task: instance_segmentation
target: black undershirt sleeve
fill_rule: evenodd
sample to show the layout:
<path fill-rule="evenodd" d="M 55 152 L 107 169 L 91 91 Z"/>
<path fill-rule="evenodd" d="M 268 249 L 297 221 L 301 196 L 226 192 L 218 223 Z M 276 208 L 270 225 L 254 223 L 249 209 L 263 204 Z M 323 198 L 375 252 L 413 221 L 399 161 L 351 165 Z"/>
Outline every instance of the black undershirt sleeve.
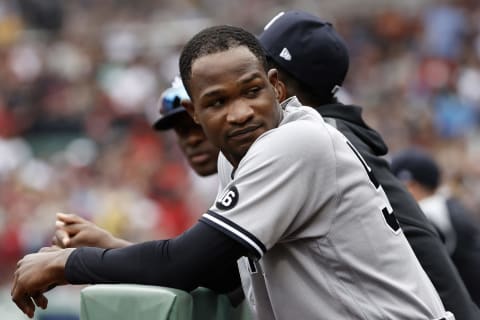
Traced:
<path fill-rule="evenodd" d="M 202 222 L 198 223 L 181 235 L 173 239 L 145 242 L 118 249 L 104 249 L 89 247 L 78 248 L 72 252 L 67 261 L 65 268 L 65 275 L 70 284 L 128 283 L 165 286 L 190 291 L 199 286 L 206 287 L 220 293 L 228 292 L 239 286 L 240 282 L 236 261 L 242 256 L 247 254 L 247 249 L 239 243 L 221 232 Z"/>

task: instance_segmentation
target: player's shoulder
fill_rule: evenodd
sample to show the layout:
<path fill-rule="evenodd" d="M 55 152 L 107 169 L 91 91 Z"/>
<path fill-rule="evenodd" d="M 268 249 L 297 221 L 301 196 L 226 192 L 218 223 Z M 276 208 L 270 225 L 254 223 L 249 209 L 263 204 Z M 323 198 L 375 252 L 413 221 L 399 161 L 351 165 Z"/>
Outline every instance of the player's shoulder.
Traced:
<path fill-rule="evenodd" d="M 272 140 L 278 140 L 279 143 L 293 147 L 297 146 L 300 147 L 317 143 L 321 143 L 321 140 L 328 139 L 328 133 L 325 127 L 326 124 L 321 115 L 312 108 L 301 105 L 295 97 L 293 97 L 282 104 L 283 112 L 283 119 L 277 128 L 269 132 Z"/>
<path fill-rule="evenodd" d="M 322 117 L 312 108 L 301 106 L 295 98 L 293 105 L 291 102 L 283 106 L 283 118 L 278 127 L 267 132 L 254 143 L 252 149 L 259 151 L 266 157 L 273 155 L 304 155 L 309 154 L 313 156 L 317 153 L 324 153 L 326 148 L 328 148 L 331 144 L 330 140 L 331 138 Z"/>
<path fill-rule="evenodd" d="M 291 125 L 296 125 L 305 124 L 305 122 L 312 123 L 324 123 L 323 117 L 317 111 L 310 107 L 304 106 L 300 103 L 296 97 L 291 97 L 283 102 L 281 105 L 283 112 L 283 119 L 280 124 L 280 127 L 288 124 Z"/>

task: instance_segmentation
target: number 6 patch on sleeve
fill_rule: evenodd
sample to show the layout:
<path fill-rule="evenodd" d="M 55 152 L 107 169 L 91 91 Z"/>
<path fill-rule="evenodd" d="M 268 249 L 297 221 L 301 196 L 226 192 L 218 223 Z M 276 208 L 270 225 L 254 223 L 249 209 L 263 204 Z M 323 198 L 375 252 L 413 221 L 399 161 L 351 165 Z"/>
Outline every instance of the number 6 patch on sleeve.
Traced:
<path fill-rule="evenodd" d="M 238 203 L 239 195 L 237 188 L 233 185 L 230 188 L 226 189 L 219 199 L 216 203 L 216 207 L 222 210 L 227 210 L 233 208 Z"/>

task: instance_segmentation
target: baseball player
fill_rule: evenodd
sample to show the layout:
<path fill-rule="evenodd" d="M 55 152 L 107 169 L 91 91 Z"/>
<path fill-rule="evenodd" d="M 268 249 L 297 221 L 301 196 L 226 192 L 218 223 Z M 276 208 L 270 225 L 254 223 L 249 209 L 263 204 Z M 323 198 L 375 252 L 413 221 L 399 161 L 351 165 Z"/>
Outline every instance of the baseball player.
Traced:
<path fill-rule="evenodd" d="M 263 50 L 255 37 L 243 29 L 230 26 L 219 26 L 206 29 L 194 36 L 183 49 L 180 59 L 182 79 L 192 100 L 186 107 L 195 121 L 201 125 L 208 139 L 221 150 L 218 167 L 221 189 L 215 202 L 196 225 L 179 237 L 168 240 L 147 242 L 118 249 L 81 248 L 75 249 L 53 249 L 24 257 L 18 264 L 11 298 L 28 316 L 33 316 L 35 305 L 46 306 L 45 290 L 55 284 L 77 283 L 128 282 L 169 286 L 189 290 L 215 278 L 215 272 L 226 263 L 237 260 L 248 301 L 257 319 L 454 319 L 444 309 L 436 291 L 420 265 L 392 214 L 391 207 L 363 159 L 343 135 L 325 123 L 320 115 L 310 108 L 302 107 L 294 97 L 280 105 L 275 97 L 283 94 L 276 70 L 268 70 Z"/>
<path fill-rule="evenodd" d="M 173 129 L 176 133 L 178 145 L 185 156 L 189 164 L 196 174 L 202 177 L 212 176 L 217 173 L 217 159 L 219 151 L 217 147 L 213 146 L 206 138 L 201 127 L 195 123 L 185 110 L 181 103 L 184 100 L 190 100 L 179 77 L 175 77 L 170 87 L 161 94 L 159 101 L 159 108 L 160 116 L 152 127 L 156 130 L 163 131 Z M 53 244 L 63 248 L 68 247 L 94 246 L 104 248 L 118 248 L 127 246 L 133 244 L 125 240 L 114 237 L 111 233 L 76 215 L 59 213 L 57 216 L 57 229 L 53 240 Z"/>
<path fill-rule="evenodd" d="M 357 106 L 340 104 L 335 97 L 335 92 L 342 84 L 349 68 L 349 57 L 347 48 L 344 42 L 331 25 L 308 13 L 300 11 L 287 11 L 277 15 L 267 24 L 259 39 L 266 52 L 270 66 L 278 70 L 280 81 L 285 87 L 286 95 L 279 99 L 284 99 L 291 96 L 297 96 L 302 103 L 311 107 L 321 114 L 328 123 L 334 126 L 348 138 L 372 169 L 374 177 L 383 187 L 402 228 L 417 257 L 438 291 L 446 308 L 455 314 L 458 319 L 480 319 L 480 312 L 470 297 L 438 236 L 414 200 L 392 173 L 387 162 L 382 156 L 387 155 L 388 149 L 381 136 L 366 124 L 362 118 L 362 109 Z"/>

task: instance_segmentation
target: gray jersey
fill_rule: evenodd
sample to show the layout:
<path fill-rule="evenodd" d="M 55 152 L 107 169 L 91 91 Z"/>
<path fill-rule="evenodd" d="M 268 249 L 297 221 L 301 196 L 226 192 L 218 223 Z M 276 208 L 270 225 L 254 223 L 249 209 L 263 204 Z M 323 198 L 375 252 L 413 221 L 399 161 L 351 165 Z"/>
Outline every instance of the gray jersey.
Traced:
<path fill-rule="evenodd" d="M 246 297 L 258 319 L 427 319 L 440 319 L 446 314 L 437 293 L 416 258 L 397 223 L 381 188 L 368 173 L 369 169 L 343 135 L 331 126 L 325 123 L 319 114 L 311 108 L 301 107 L 296 99 L 285 101 L 284 117 L 279 127 L 265 133 L 255 141 L 235 170 L 222 154 L 218 164 L 221 191 L 217 197 L 216 202 L 201 219 L 245 245 L 251 251 L 251 257 L 239 259 L 239 266 Z"/>

